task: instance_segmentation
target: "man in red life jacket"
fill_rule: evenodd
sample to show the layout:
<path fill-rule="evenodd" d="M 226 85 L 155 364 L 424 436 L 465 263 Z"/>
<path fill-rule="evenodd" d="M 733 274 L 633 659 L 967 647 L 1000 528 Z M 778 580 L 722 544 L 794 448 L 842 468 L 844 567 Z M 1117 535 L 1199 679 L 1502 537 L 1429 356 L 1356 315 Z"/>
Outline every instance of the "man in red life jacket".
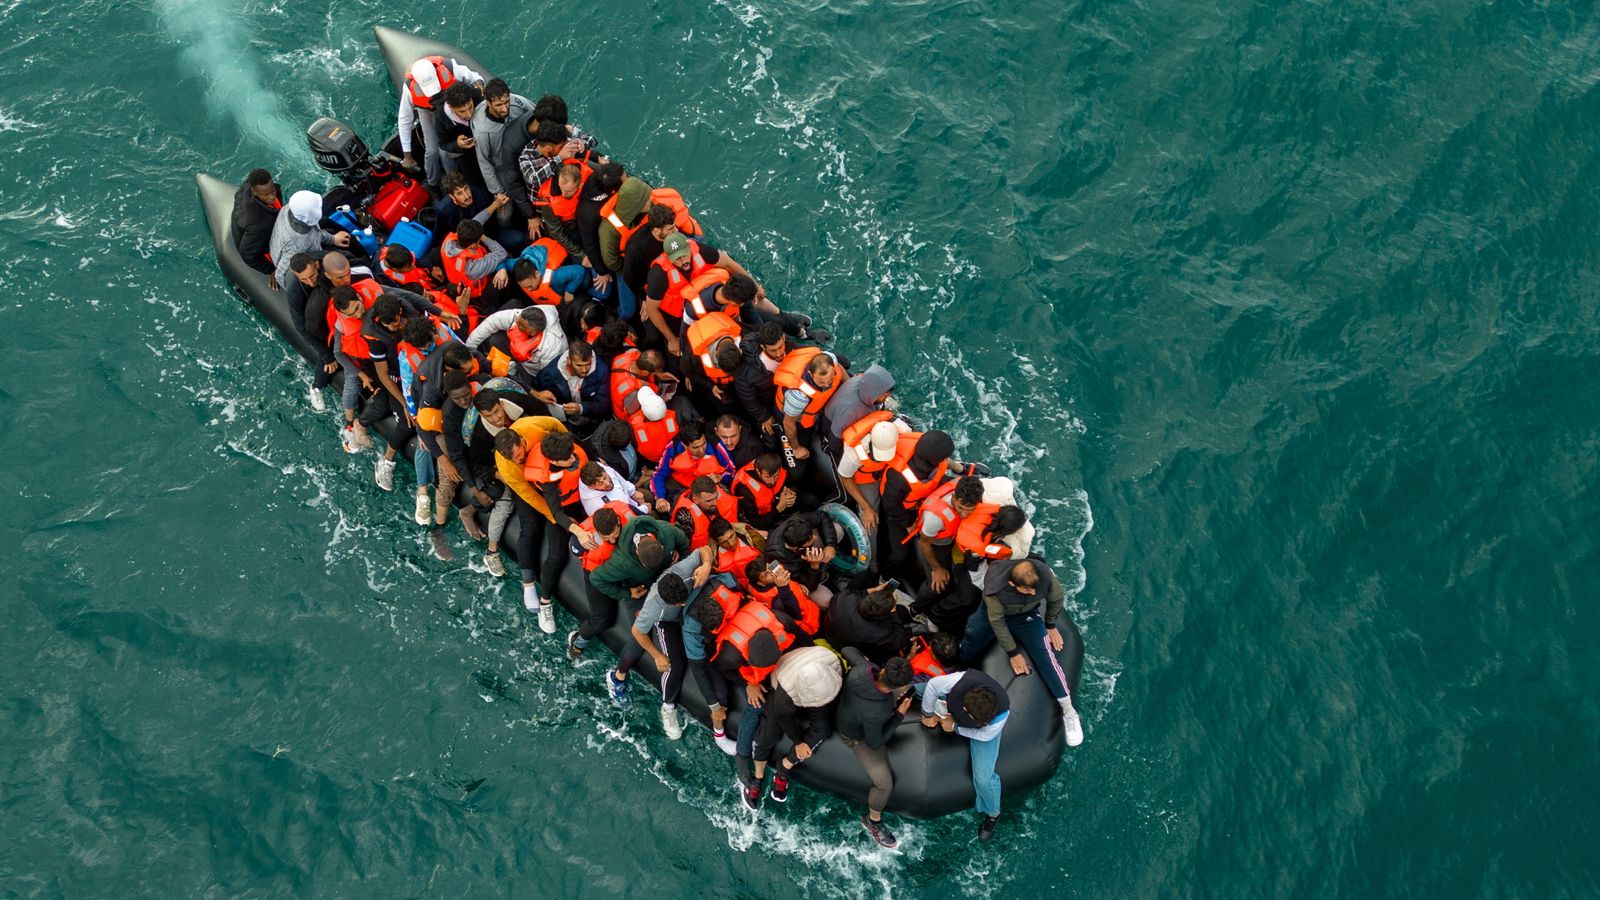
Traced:
<path fill-rule="evenodd" d="M 610 376 L 611 411 L 614 418 L 625 419 L 629 416 L 628 401 L 641 387 L 650 387 L 665 400 L 669 398 L 668 384 L 676 385 L 676 381 L 666 370 L 666 358 L 659 350 L 648 350 L 630 349 L 616 356 Z"/>
<path fill-rule="evenodd" d="M 676 439 L 678 432 L 677 416 L 654 390 L 647 386 L 639 389 L 627 402 L 627 424 L 631 430 L 635 449 L 645 469 L 657 469 L 661 458 Z"/>
<path fill-rule="evenodd" d="M 690 487 L 680 495 L 672 510 L 672 523 L 689 535 L 691 549 L 698 549 L 710 543 L 710 524 L 718 517 L 731 522 L 736 521 L 737 507 L 732 497 L 721 489 L 716 481 L 708 475 L 695 478 Z"/>
<path fill-rule="evenodd" d="M 698 421 L 687 421 L 679 424 L 677 441 L 670 445 L 661 456 L 652 485 L 655 496 L 673 500 L 699 476 L 710 476 L 724 486 L 731 484 L 734 468 L 731 458 L 720 445 L 709 438 L 702 423 Z"/>
<path fill-rule="evenodd" d="M 908 538 L 916 524 L 921 501 L 946 480 L 954 448 L 953 440 L 944 431 L 930 430 L 917 438 L 911 454 L 903 463 L 892 464 L 884 473 L 880 488 L 879 515 L 884 524 L 886 551 L 878 569 L 888 577 L 899 577 L 907 583 L 920 583 L 920 574 L 913 558 Z"/>
<path fill-rule="evenodd" d="M 842 446 L 837 471 L 842 488 L 855 502 L 864 527 L 869 535 L 877 533 L 879 486 L 885 470 L 897 462 L 904 464 L 904 459 L 896 460 L 901 449 L 900 437 L 911 430 L 909 424 L 886 410 L 870 414 L 843 430 L 841 437 Z"/>
<path fill-rule="evenodd" d="M 782 463 L 782 458 L 775 453 L 765 452 L 737 472 L 733 482 L 733 493 L 739 508 L 739 520 L 760 531 L 764 536 L 796 503 L 798 496 L 795 490 L 787 485 L 787 472 Z"/>
<path fill-rule="evenodd" d="M 486 315 L 498 311 L 506 299 L 505 292 L 511 277 L 501 266 L 507 258 L 507 252 L 501 244 L 485 235 L 484 226 L 475 219 L 466 219 L 459 224 L 456 231 L 446 235 L 440 246 L 440 261 L 447 280 L 457 291 L 465 289 L 470 296 L 470 303 Z"/>
<path fill-rule="evenodd" d="M 971 607 L 974 601 L 970 579 L 952 577 L 957 567 L 953 560 L 953 552 L 957 530 L 961 522 L 972 513 L 984 496 L 984 483 L 978 476 L 969 475 L 943 484 L 922 500 L 919 506 L 916 537 L 919 551 L 929 575 L 918 594 L 912 609 L 919 614 L 931 614 L 934 608 L 950 603 L 952 609 L 938 613 L 941 620 L 954 621 L 959 615 L 958 609 Z M 954 590 L 962 593 L 951 603 L 946 596 Z"/>
<path fill-rule="evenodd" d="M 751 276 L 746 269 L 726 253 L 703 241 L 675 232 L 664 237 L 662 255 L 655 260 L 647 277 L 646 296 L 642 310 L 643 316 L 666 341 L 668 355 L 677 356 L 681 353 L 679 335 L 684 304 L 692 297 L 698 296 L 705 287 L 734 275 Z M 764 298 L 766 292 L 757 284 L 757 299 Z"/>
<path fill-rule="evenodd" d="M 493 373 L 511 378 L 525 388 L 532 387 L 539 371 L 562 355 L 568 349 L 568 340 L 560 324 L 556 308 L 543 305 L 531 305 L 516 309 L 505 309 L 483 318 L 466 340 L 467 346 L 484 354 L 489 361 Z"/>
<path fill-rule="evenodd" d="M 810 457 L 809 442 L 818 417 L 847 374 L 836 355 L 813 347 L 793 349 L 773 373 L 776 395 L 775 403 L 782 418 L 782 435 L 794 457 L 799 461 Z"/>
<path fill-rule="evenodd" d="M 445 98 L 441 95 L 458 83 L 482 84 L 485 77 L 458 61 L 441 56 L 426 56 L 416 61 L 409 70 L 401 93 L 397 118 L 397 124 L 403 163 L 410 168 L 416 168 L 416 160 L 413 154 L 413 121 L 420 123 L 424 141 L 424 171 L 427 183 L 437 187 L 444 172 L 438 140 L 438 129 L 434 119 Z"/>
<path fill-rule="evenodd" d="M 597 459 L 587 462 L 580 473 L 579 498 L 585 512 L 591 514 L 604 506 L 616 503 L 622 503 L 641 513 L 649 513 L 654 505 L 648 492 L 630 483 L 612 467 Z M 662 500 L 662 511 L 670 509 Z"/>
<path fill-rule="evenodd" d="M 439 307 L 464 320 L 469 312 L 470 294 L 463 285 L 453 295 L 440 289 L 440 280 L 436 279 L 416 261 L 410 250 L 398 243 L 385 248 L 381 256 L 378 278 L 381 283 L 411 291 L 423 296 Z"/>

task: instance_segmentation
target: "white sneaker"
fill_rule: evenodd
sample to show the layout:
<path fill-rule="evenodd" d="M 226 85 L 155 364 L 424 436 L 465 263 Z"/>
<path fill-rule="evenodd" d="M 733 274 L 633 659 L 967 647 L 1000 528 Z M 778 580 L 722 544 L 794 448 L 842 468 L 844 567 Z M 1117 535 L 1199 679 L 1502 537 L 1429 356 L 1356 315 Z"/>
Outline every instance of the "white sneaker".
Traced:
<path fill-rule="evenodd" d="M 359 447 L 356 434 L 351 427 L 346 426 L 340 429 L 340 439 L 343 450 L 348 454 L 354 454 L 359 452 Z"/>
<path fill-rule="evenodd" d="M 432 516 L 432 507 L 430 494 L 426 490 L 416 496 L 414 518 L 417 524 L 425 526 L 431 524 Z"/>
<path fill-rule="evenodd" d="M 490 574 L 496 577 L 505 577 L 506 571 L 499 552 L 496 551 L 491 553 L 487 553 L 484 558 L 485 565 Z"/>
<path fill-rule="evenodd" d="M 311 407 L 315 412 L 321 413 L 326 411 L 326 404 L 322 389 L 313 384 L 309 389 L 308 400 Z"/>
<path fill-rule="evenodd" d="M 538 625 L 545 634 L 554 634 L 557 630 L 553 604 L 549 602 L 541 602 L 537 611 Z"/>
<path fill-rule="evenodd" d="M 1067 746 L 1074 747 L 1081 745 L 1084 739 L 1084 735 L 1079 716 L 1073 705 L 1070 697 L 1061 700 L 1063 724 L 1065 731 Z"/>
<path fill-rule="evenodd" d="M 732 756 L 736 754 L 737 746 L 736 741 L 725 734 L 721 736 L 713 735 L 713 739 L 716 746 L 723 752 L 728 755 Z"/>
<path fill-rule="evenodd" d="M 683 727 L 678 709 L 674 706 L 668 706 L 664 704 L 661 708 L 661 720 L 666 736 L 669 740 L 680 740 L 683 734 Z"/>
<path fill-rule="evenodd" d="M 393 491 L 394 481 L 395 461 L 379 457 L 375 471 L 375 481 L 378 487 L 385 491 Z"/>

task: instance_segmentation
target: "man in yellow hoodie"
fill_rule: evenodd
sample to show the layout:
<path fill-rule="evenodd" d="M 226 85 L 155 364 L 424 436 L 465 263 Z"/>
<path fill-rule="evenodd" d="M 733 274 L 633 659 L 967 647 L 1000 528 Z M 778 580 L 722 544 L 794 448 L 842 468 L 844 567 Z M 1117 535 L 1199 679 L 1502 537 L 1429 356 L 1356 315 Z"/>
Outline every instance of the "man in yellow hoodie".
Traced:
<path fill-rule="evenodd" d="M 501 481 L 511 492 L 519 526 L 517 549 L 525 609 L 537 613 L 540 630 L 553 634 L 556 630 L 553 601 L 567 554 L 566 536 L 558 526 L 538 485 L 529 482 L 526 470 L 527 459 L 549 433 L 567 431 L 560 421 L 548 416 L 524 416 L 495 436 L 495 467 Z M 595 538 L 579 526 L 572 532 L 587 550 L 595 545 Z M 542 541 L 543 553 L 536 567 L 533 561 Z"/>

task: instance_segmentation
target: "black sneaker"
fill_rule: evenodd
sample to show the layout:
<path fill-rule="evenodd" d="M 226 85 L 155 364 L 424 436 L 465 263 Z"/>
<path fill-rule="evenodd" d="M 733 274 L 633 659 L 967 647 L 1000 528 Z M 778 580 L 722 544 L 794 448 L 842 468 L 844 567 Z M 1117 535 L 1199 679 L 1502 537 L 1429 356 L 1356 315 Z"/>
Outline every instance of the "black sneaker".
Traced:
<path fill-rule="evenodd" d="M 993 835 L 998 821 L 998 817 L 985 815 L 980 823 L 977 834 L 979 842 L 987 842 Z"/>
<path fill-rule="evenodd" d="M 585 648 L 576 643 L 579 633 L 576 629 L 569 633 L 567 640 L 567 654 L 570 661 L 576 663 L 581 657 L 584 652 Z"/>
<path fill-rule="evenodd" d="M 864 815 L 861 819 L 862 824 L 878 845 L 887 849 L 894 849 L 897 845 L 897 839 L 882 821 L 876 822 Z"/>
<path fill-rule="evenodd" d="M 750 811 L 758 811 L 760 806 L 762 794 L 760 782 L 747 783 L 740 783 L 740 789 L 741 797 L 744 804 Z"/>
<path fill-rule="evenodd" d="M 769 797 L 775 802 L 784 803 L 787 799 L 789 784 L 789 779 L 782 775 L 774 775 L 770 788 Z"/>

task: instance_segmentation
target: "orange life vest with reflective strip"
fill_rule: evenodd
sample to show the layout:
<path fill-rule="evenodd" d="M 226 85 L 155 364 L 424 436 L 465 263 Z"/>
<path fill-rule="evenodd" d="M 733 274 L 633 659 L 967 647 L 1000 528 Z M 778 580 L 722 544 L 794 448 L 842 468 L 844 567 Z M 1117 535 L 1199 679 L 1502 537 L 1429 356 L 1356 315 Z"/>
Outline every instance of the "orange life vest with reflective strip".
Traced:
<path fill-rule="evenodd" d="M 915 451 L 915 445 L 923 434 L 914 432 L 900 434 L 894 460 L 884 468 L 880 488 L 880 492 L 886 483 L 887 474 L 891 471 L 899 472 L 907 484 L 909 489 L 903 504 L 906 509 L 914 509 L 936 489 L 944 483 L 949 463 L 948 459 L 940 461 L 931 475 L 925 480 L 918 476 L 910 467 L 910 461 Z"/>
<path fill-rule="evenodd" d="M 909 657 L 909 662 L 914 674 L 921 675 L 931 678 L 947 674 L 946 669 L 939 662 L 926 639 L 920 636 L 915 636 L 912 640 L 916 651 Z"/>
<path fill-rule="evenodd" d="M 875 411 L 848 427 L 843 432 L 844 453 L 852 455 L 860 465 L 852 479 L 858 484 L 872 484 L 880 481 L 884 471 L 897 465 L 904 465 L 910 458 L 909 451 L 902 457 L 901 453 L 906 443 L 897 439 L 895 456 L 888 461 L 881 462 L 873 458 L 870 451 L 869 433 L 876 424 L 895 419 L 895 414 L 887 411 Z M 921 437 L 921 432 L 901 432 L 900 437 L 911 435 Z M 910 443 L 914 450 L 915 441 Z"/>
<path fill-rule="evenodd" d="M 717 284 L 725 283 L 731 276 L 729 272 L 716 265 L 706 262 L 701 254 L 698 242 L 690 240 L 689 244 L 691 255 L 691 266 L 688 275 L 672 263 L 664 252 L 656 257 L 651 265 L 662 270 L 667 279 L 668 285 L 660 301 L 660 310 L 667 315 L 681 317 L 685 305 L 691 297 L 697 296 L 704 288 Z"/>
<path fill-rule="evenodd" d="M 574 443 L 574 463 L 571 467 L 553 468 L 539 445 L 530 445 L 524 468 L 524 478 L 531 484 L 553 483 L 557 485 L 561 506 L 579 503 L 578 489 L 581 470 L 588 461 L 587 455 L 581 445 Z"/>
<path fill-rule="evenodd" d="M 400 273 L 391 268 L 387 264 L 380 261 L 380 267 L 386 277 L 395 282 L 406 286 L 427 297 L 436 305 L 445 310 L 453 310 L 460 315 L 465 315 L 467 311 L 458 308 L 455 298 L 438 289 L 429 275 L 420 265 L 414 265 L 404 273 Z"/>
<path fill-rule="evenodd" d="M 784 404 L 784 396 L 787 390 L 798 389 L 805 393 L 809 399 L 808 406 L 797 419 L 801 428 L 810 428 L 844 379 L 836 373 L 833 385 L 825 390 L 816 387 L 805 374 L 813 358 L 824 351 L 816 347 L 803 347 L 792 350 L 785 356 L 773 374 L 776 389 L 775 404 L 780 413 Z"/>
<path fill-rule="evenodd" d="M 616 549 L 615 544 L 602 540 L 597 547 L 583 552 L 580 558 L 581 567 L 587 572 L 592 572 L 609 559 Z M 619 500 L 606 503 L 601 508 L 614 510 L 618 517 L 623 526 L 637 514 L 630 504 Z M 592 515 L 582 523 L 582 527 L 597 538 Z"/>
<path fill-rule="evenodd" d="M 957 528 L 956 535 L 956 545 L 968 556 L 974 556 L 990 559 L 1007 559 L 1013 554 L 1011 548 L 1005 544 L 989 539 L 986 530 L 1000 508 L 997 504 L 980 503 L 975 508 L 973 513 L 962 520 Z"/>
<path fill-rule="evenodd" d="M 739 673 L 747 684 L 760 684 L 776 667 L 776 663 L 770 666 L 758 667 L 749 665 L 749 641 L 758 631 L 765 630 L 771 633 L 777 644 L 780 654 L 794 643 L 795 637 L 787 632 L 768 606 L 758 603 L 747 603 L 717 632 L 715 647 L 718 654 L 726 643 L 735 647 L 747 662 L 739 668 Z"/>
<path fill-rule="evenodd" d="M 486 256 L 488 252 L 481 241 L 469 250 L 460 247 L 456 233 L 452 232 L 446 236 L 445 242 L 441 247 L 441 263 L 449 283 L 458 287 L 465 284 L 471 297 L 476 298 L 481 296 L 489 281 L 489 277 L 471 278 L 466 274 L 468 264 Z M 447 250 L 451 245 L 457 248 L 453 254 Z"/>
<path fill-rule="evenodd" d="M 695 321 L 686 331 L 691 352 L 697 356 L 706 375 L 718 384 L 731 384 L 735 378 L 732 374 L 718 368 L 715 364 L 715 349 L 721 340 L 730 339 L 737 342 L 742 332 L 739 323 L 723 312 L 710 313 Z"/>
<path fill-rule="evenodd" d="M 329 346 L 334 347 L 337 340 L 337 347 L 345 356 L 357 361 L 371 359 L 366 340 L 362 335 L 365 311 L 371 308 L 379 292 L 365 292 L 357 287 L 357 294 L 361 297 L 363 304 L 363 315 L 347 316 L 339 313 L 331 302 L 327 306 L 326 317 L 329 333 Z M 368 278 L 361 283 L 374 283 Z"/>
<path fill-rule="evenodd" d="M 730 575 L 745 589 L 750 588 L 744 572 L 749 563 L 761 555 L 756 549 L 741 539 L 731 551 L 717 547 L 717 559 L 716 572 Z"/>
<path fill-rule="evenodd" d="M 535 206 L 548 206 L 554 215 L 565 223 L 575 223 L 576 212 L 584 186 L 593 171 L 587 160 L 588 154 L 564 160 L 554 173 L 539 186 Z M 559 178 L 562 170 L 561 166 L 577 166 L 580 172 L 580 184 L 571 198 L 564 197 L 559 191 Z"/>
<path fill-rule="evenodd" d="M 734 489 L 743 484 L 749 491 L 759 514 L 766 515 L 772 512 L 777 498 L 785 486 L 787 478 L 787 469 L 780 466 L 776 484 L 770 487 L 760 480 L 753 461 L 738 469 L 733 482 Z"/>
<path fill-rule="evenodd" d="M 714 586 L 710 594 L 711 599 L 722 608 L 723 620 L 725 624 L 734 618 L 745 599 L 740 591 L 729 588 L 725 585 L 719 583 Z"/>
<path fill-rule="evenodd" d="M 633 432 L 635 448 L 642 460 L 653 466 L 658 465 L 667 448 L 677 437 L 678 426 L 676 412 L 669 409 L 663 419 L 656 421 L 647 420 L 641 411 L 626 418 Z"/>
<path fill-rule="evenodd" d="M 625 405 L 627 399 L 632 396 L 642 387 L 647 386 L 658 389 L 657 381 L 653 376 L 643 380 L 631 371 L 632 366 L 638 359 L 642 352 L 637 349 L 629 349 L 616 356 L 612 361 L 610 380 L 610 390 L 612 411 L 614 418 L 623 419 L 629 418 Z"/>
<path fill-rule="evenodd" d="M 442 321 L 431 314 L 428 318 L 433 322 L 435 326 L 433 342 L 427 352 L 403 340 L 397 344 L 397 348 L 406 358 L 410 366 L 414 378 L 419 385 L 426 380 L 422 368 L 422 363 L 426 356 L 440 346 L 453 341 L 453 337 L 448 337 L 441 333 Z"/>
<path fill-rule="evenodd" d="M 671 188 L 658 188 L 651 191 L 634 225 L 625 224 L 615 212 L 618 194 L 613 194 L 601 207 L 600 216 L 617 230 L 619 237 L 619 254 L 626 250 L 627 244 L 632 235 L 646 224 L 650 206 L 658 204 L 667 206 L 674 210 L 676 228 L 687 237 L 699 236 L 703 233 L 698 223 L 689 212 L 680 192 Z"/>
<path fill-rule="evenodd" d="M 795 625 L 808 635 L 816 635 L 820 629 L 822 613 L 821 609 L 810 597 L 805 587 L 792 579 L 789 586 L 795 597 L 801 614 Z M 776 586 L 765 590 L 750 590 L 752 599 L 765 605 L 770 608 L 777 598 L 778 588 Z"/>
<path fill-rule="evenodd" d="M 688 510 L 694 524 L 694 529 L 690 537 L 690 550 L 696 550 L 710 543 L 709 531 L 710 517 L 700 507 L 692 502 L 689 491 L 685 489 L 672 509 L 671 518 L 675 522 L 680 511 Z M 738 521 L 736 503 L 732 496 L 719 488 L 716 503 L 717 514 L 731 523 Z"/>
<path fill-rule="evenodd" d="M 441 94 L 455 83 L 456 79 L 453 73 L 453 66 L 441 54 L 422 57 L 434 66 Z M 408 71 L 405 80 L 405 86 L 415 106 L 421 109 L 432 109 L 431 98 L 423 94 L 415 78 Z"/>
<path fill-rule="evenodd" d="M 546 251 L 546 260 L 539 285 L 532 293 L 525 291 L 535 303 L 550 305 L 559 305 L 563 299 L 561 294 L 557 293 L 551 285 L 554 273 L 566 262 L 568 251 L 559 243 L 551 238 L 545 237 L 534 241 L 535 245 L 544 247 Z"/>
<path fill-rule="evenodd" d="M 948 541 L 955 537 L 961 520 L 950 502 L 959 479 L 951 479 L 935 488 L 920 504 L 920 513 L 932 514 L 938 517 L 942 523 L 940 532 L 929 540 L 937 542 Z M 902 543 L 908 543 L 921 535 L 921 515 Z"/>
<path fill-rule="evenodd" d="M 699 476 L 705 475 L 720 480 L 725 471 L 722 464 L 715 455 L 708 451 L 705 455 L 697 459 L 692 457 L 686 450 L 675 455 L 669 465 L 671 479 L 686 488 Z"/>

